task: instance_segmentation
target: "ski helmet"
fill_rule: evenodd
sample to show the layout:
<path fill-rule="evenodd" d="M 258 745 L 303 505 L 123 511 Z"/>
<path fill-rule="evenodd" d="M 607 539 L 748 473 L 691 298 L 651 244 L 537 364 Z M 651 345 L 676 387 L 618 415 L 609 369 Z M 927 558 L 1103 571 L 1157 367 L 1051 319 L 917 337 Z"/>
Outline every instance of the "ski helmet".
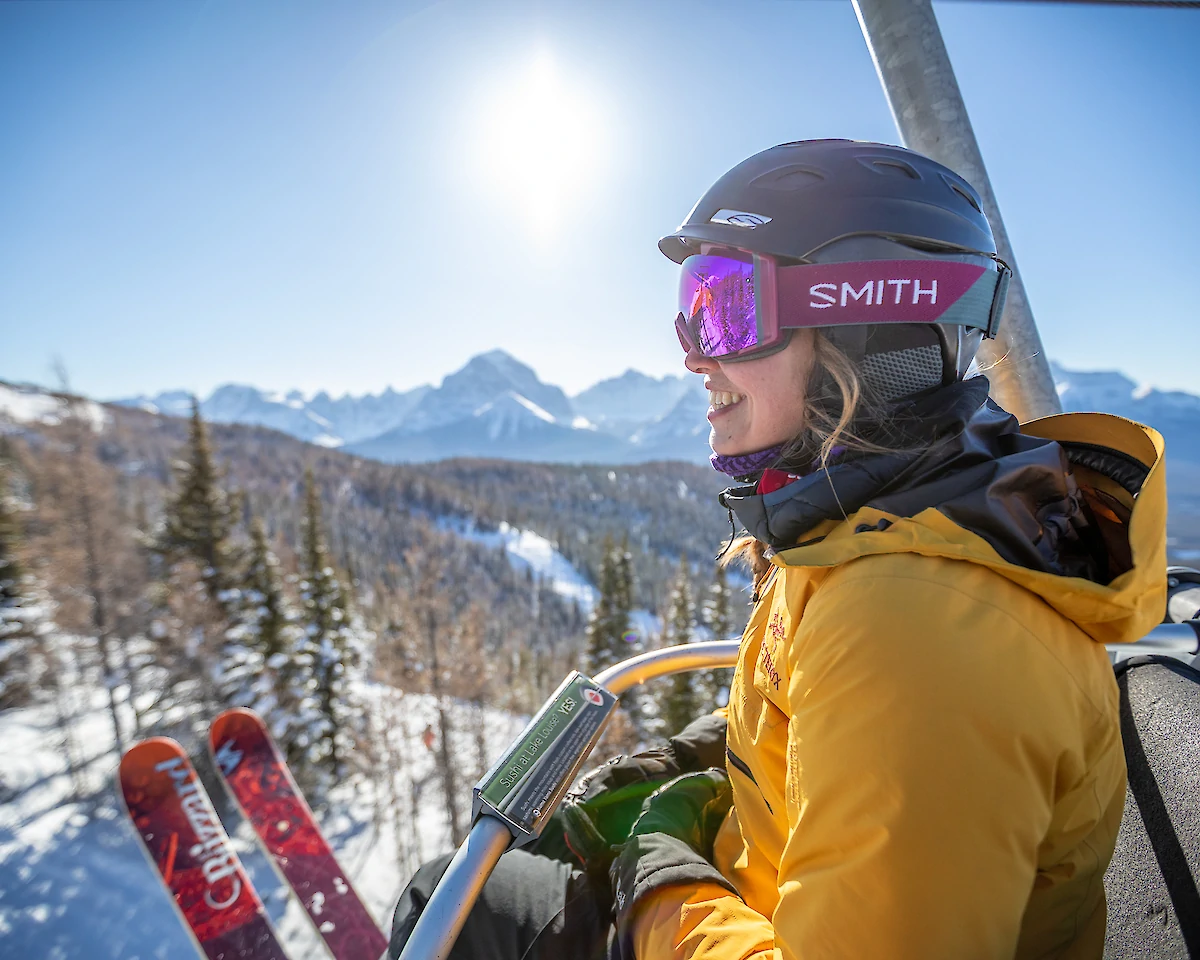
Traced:
<path fill-rule="evenodd" d="M 758 153 L 729 170 L 702 197 L 676 232 L 659 240 L 660 251 L 676 262 L 730 250 L 745 260 L 754 259 L 755 291 L 768 289 L 758 276 L 760 265 L 865 264 L 870 261 L 947 261 L 976 265 L 988 275 L 955 308 L 923 322 L 908 322 L 899 309 L 889 316 L 880 285 L 876 312 L 839 320 L 809 311 L 811 318 L 779 317 L 777 328 L 816 327 L 849 356 L 870 388 L 883 399 L 895 399 L 954 382 L 965 375 L 983 337 L 995 336 L 1010 270 L 997 255 L 995 241 L 976 190 L 954 171 L 912 150 L 881 143 L 826 139 L 783 144 Z M 745 359 L 784 348 L 791 334 L 789 329 L 776 329 L 774 346 L 746 352 Z M 687 344 L 685 307 L 681 306 L 679 336 Z M 895 287 L 895 303 L 900 304 L 900 287 Z M 781 314 L 789 307 L 780 300 Z"/>

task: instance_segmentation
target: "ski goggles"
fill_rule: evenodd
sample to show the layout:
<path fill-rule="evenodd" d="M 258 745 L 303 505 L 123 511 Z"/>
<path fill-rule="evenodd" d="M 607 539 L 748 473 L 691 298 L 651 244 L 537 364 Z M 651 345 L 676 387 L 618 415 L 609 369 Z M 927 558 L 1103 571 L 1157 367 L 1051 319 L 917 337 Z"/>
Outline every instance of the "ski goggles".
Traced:
<path fill-rule="evenodd" d="M 682 262 L 676 329 L 682 348 L 712 359 L 732 361 L 756 358 L 784 348 L 792 329 L 878 323 L 930 323 L 959 325 L 981 329 L 988 338 L 995 336 L 1011 271 L 1003 261 L 993 257 L 998 268 L 941 260 L 882 260 L 820 264 L 781 264 L 769 256 L 739 253 L 692 255 Z"/>

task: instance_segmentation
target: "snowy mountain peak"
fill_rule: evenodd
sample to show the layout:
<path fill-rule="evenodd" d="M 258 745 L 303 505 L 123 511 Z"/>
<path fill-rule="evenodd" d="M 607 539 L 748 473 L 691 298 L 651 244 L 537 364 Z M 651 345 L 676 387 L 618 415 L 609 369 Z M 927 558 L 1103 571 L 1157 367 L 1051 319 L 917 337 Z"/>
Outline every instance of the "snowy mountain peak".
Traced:
<path fill-rule="evenodd" d="M 1051 361 L 1051 370 L 1064 411 L 1100 411 L 1114 413 L 1154 425 L 1160 420 L 1188 414 L 1200 416 L 1200 397 L 1180 391 L 1164 391 L 1145 384 L 1139 384 L 1119 371 L 1093 371 L 1085 372 L 1069 370 Z"/>
<path fill-rule="evenodd" d="M 555 422 L 569 425 L 575 414 L 566 396 L 560 388 L 543 383 L 532 369 L 499 349 L 471 358 L 460 370 L 446 376 L 439 387 L 426 394 L 403 425 L 405 432 L 416 432 L 444 426 L 474 415 L 482 408 L 508 394 L 525 399 L 545 413 Z"/>
<path fill-rule="evenodd" d="M 390 389 L 378 396 L 367 395 L 356 399 L 348 395 L 335 401 L 324 392 L 317 393 L 308 401 L 302 391 L 264 391 L 245 384 L 226 384 L 217 388 L 200 404 L 201 414 L 211 422 L 238 423 L 270 427 L 322 446 L 334 447 L 379 435 L 395 428 L 428 391 L 429 387 L 419 387 L 405 394 Z M 192 395 L 184 391 L 167 391 L 152 397 L 141 396 L 112 401 L 117 404 L 166 415 L 185 417 L 191 415 Z"/>
<path fill-rule="evenodd" d="M 599 426 L 621 431 L 628 422 L 644 422 L 666 416 L 684 395 L 703 385 L 700 377 L 670 375 L 655 379 L 630 368 L 619 376 L 601 381 L 576 396 L 573 400 L 575 411 Z"/>

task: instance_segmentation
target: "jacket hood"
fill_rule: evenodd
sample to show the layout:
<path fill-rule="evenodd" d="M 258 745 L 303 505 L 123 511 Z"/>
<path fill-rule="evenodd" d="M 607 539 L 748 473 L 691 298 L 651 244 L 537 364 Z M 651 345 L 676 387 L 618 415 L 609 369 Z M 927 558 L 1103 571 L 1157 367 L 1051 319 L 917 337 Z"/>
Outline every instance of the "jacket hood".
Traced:
<path fill-rule="evenodd" d="M 903 455 L 867 455 L 847 458 L 764 495 L 753 486 L 734 487 L 721 494 L 721 502 L 736 513 L 749 532 L 768 546 L 772 561 L 781 566 L 830 566 L 872 554 L 907 552 L 979 563 L 1031 590 L 1101 642 L 1132 642 L 1161 621 L 1165 604 L 1165 488 L 1162 437 L 1149 427 L 1107 414 L 1065 414 L 1021 425 L 987 398 L 988 381 L 980 376 L 939 391 L 906 410 L 910 442 L 925 452 Z"/>

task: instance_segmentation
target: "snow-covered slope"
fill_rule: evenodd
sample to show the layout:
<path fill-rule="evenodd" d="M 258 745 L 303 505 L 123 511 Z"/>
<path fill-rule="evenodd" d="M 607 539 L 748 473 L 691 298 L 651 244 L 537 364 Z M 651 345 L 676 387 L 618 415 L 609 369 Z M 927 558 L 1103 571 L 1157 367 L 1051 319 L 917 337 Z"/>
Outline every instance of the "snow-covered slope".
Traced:
<path fill-rule="evenodd" d="M 0 432 L 3 432 L 3 420 L 18 423 L 37 423 L 58 424 L 70 413 L 66 399 L 33 386 L 0 383 Z M 82 401 L 75 405 L 74 414 L 83 418 L 95 430 L 101 430 L 107 421 L 108 416 L 101 405 L 91 401 Z"/>
<path fill-rule="evenodd" d="M 624 438 L 630 437 L 645 424 L 668 414 L 684 394 L 701 381 L 695 376 L 667 376 L 656 379 L 631 369 L 618 377 L 602 380 L 571 399 L 576 413 L 586 418 L 598 428 Z"/>
<path fill-rule="evenodd" d="M 597 600 L 598 594 L 594 586 L 576 570 L 574 566 L 558 552 L 550 541 L 532 531 L 518 529 L 503 521 L 495 532 L 482 531 L 472 526 L 459 523 L 446 525 L 460 536 L 492 548 L 503 547 L 511 563 L 517 568 L 528 568 L 549 584 L 552 590 L 562 596 L 577 602 L 584 613 L 589 615 Z"/>

